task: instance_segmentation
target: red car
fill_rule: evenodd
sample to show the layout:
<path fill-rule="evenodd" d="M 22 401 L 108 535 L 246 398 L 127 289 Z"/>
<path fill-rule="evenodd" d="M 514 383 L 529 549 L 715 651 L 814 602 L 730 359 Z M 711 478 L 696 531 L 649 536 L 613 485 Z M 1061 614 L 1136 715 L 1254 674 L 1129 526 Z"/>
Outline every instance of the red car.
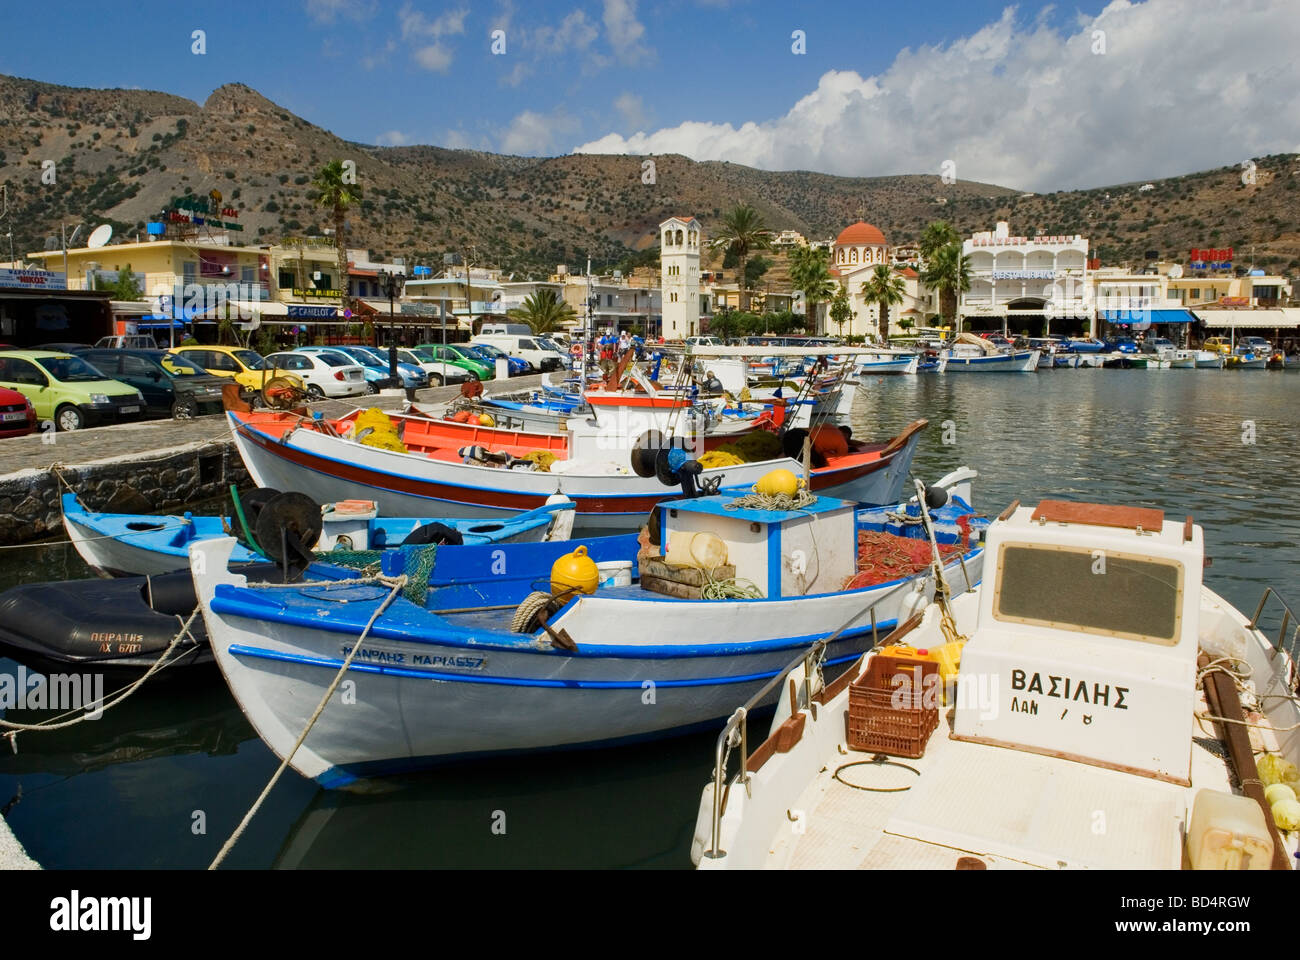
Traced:
<path fill-rule="evenodd" d="M 23 394 L 11 389 L 0 387 L 0 438 L 22 436 L 35 432 L 38 426 L 36 413 L 30 402 Z"/>

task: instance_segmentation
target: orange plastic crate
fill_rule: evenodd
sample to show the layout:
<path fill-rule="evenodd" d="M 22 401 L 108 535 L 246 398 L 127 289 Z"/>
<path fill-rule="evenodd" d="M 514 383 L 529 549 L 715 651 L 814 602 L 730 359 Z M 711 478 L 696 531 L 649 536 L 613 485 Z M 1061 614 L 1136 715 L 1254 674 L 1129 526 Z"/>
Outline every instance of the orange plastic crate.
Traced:
<path fill-rule="evenodd" d="M 934 682 L 926 679 L 939 674 L 939 663 L 933 660 L 877 655 L 869 659 L 866 672 L 850 685 L 846 740 L 849 749 L 909 758 L 921 758 L 930 736 L 938 725 L 938 705 L 925 707 L 925 691 L 935 689 Z M 905 674 L 910 688 L 900 694 L 903 686 L 892 679 L 899 673 Z M 896 705 L 896 696 L 904 702 Z"/>

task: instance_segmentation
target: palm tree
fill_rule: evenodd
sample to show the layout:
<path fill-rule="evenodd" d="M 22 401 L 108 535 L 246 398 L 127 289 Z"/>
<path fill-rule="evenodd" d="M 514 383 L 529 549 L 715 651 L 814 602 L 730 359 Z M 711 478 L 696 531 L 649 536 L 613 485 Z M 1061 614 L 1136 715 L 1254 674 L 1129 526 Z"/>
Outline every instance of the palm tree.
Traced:
<path fill-rule="evenodd" d="M 506 312 L 510 318 L 527 323 L 534 334 L 544 334 L 554 331 L 559 327 L 576 319 L 576 312 L 572 306 L 560 298 L 556 291 L 549 289 L 541 289 L 525 298 L 521 307 L 513 308 Z"/>
<path fill-rule="evenodd" d="M 749 306 L 746 288 L 746 262 L 751 252 L 763 249 L 770 249 L 771 232 L 766 226 L 762 218 L 753 207 L 740 203 L 724 216 L 719 236 L 712 241 L 713 247 L 725 249 L 735 254 L 738 260 L 739 306 L 742 312 L 748 311 Z"/>
<path fill-rule="evenodd" d="M 969 290 L 971 277 L 969 256 L 963 256 L 960 244 L 952 243 L 939 248 L 928 262 L 921 279 L 929 287 L 938 291 L 940 295 L 940 313 L 944 319 L 955 323 L 959 295 Z"/>
<path fill-rule="evenodd" d="M 881 342 L 888 342 L 889 318 L 889 306 L 903 303 L 905 288 L 904 280 L 894 272 L 891 267 L 885 264 L 878 264 L 874 268 L 870 278 L 862 284 L 860 292 L 867 304 L 874 303 L 879 306 L 879 329 Z"/>
<path fill-rule="evenodd" d="M 961 238 L 954 227 L 946 221 L 933 221 L 925 228 L 920 239 L 919 247 L 923 259 L 928 262 L 938 250 L 948 245 L 961 242 Z"/>
<path fill-rule="evenodd" d="M 792 283 L 796 289 L 803 290 L 807 306 L 807 315 L 811 331 L 816 331 L 817 305 L 833 296 L 835 289 L 835 283 L 830 272 L 829 250 L 806 247 L 796 247 L 791 254 L 789 271 Z"/>
<path fill-rule="evenodd" d="M 344 227 L 346 213 L 350 207 L 360 202 L 362 192 L 351 176 L 340 160 L 332 160 L 323 167 L 312 181 L 312 186 L 317 193 L 316 204 L 330 211 L 333 223 L 338 270 L 338 281 L 344 307 L 350 305 L 345 231 Z"/>

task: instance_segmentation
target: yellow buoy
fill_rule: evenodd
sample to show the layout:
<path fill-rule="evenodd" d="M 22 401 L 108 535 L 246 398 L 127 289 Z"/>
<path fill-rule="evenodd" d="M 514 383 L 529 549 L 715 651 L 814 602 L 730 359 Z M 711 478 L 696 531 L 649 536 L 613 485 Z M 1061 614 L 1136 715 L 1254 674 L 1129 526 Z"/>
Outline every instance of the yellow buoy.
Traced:
<path fill-rule="evenodd" d="M 554 596 L 571 589 L 584 594 L 595 594 L 599 580 L 599 573 L 596 563 L 588 556 L 585 545 L 580 545 L 574 551 L 559 558 L 552 566 L 550 588 Z"/>
<path fill-rule="evenodd" d="M 791 497 L 796 495 L 801 485 L 800 479 L 791 471 L 784 469 L 775 469 L 764 475 L 753 487 L 754 492 L 764 495 L 771 496 L 783 495 Z"/>

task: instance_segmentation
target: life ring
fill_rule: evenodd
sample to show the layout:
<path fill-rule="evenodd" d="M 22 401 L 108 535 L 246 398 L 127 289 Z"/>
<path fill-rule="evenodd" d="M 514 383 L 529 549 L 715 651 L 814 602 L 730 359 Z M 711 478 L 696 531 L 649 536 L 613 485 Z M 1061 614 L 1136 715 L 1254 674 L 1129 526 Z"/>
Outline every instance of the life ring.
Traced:
<path fill-rule="evenodd" d="M 576 358 L 580 358 L 583 354 L 583 345 L 579 343 L 572 344 L 570 351 L 571 355 Z"/>

